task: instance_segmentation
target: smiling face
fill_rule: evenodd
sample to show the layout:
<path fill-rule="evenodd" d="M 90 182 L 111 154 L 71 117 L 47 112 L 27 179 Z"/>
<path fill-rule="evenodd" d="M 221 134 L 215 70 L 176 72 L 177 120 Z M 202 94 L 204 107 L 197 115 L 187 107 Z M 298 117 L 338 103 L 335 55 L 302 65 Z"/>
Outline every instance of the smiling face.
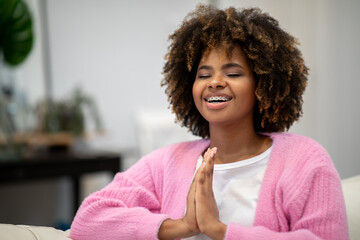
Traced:
<path fill-rule="evenodd" d="M 213 124 L 242 124 L 247 127 L 253 127 L 253 113 L 256 100 L 255 93 L 255 82 L 253 74 L 249 66 L 245 55 L 239 46 L 235 46 L 230 59 L 228 58 L 224 48 L 218 48 L 212 49 L 206 57 L 201 59 L 197 71 L 196 78 L 194 82 L 192 91 L 195 104 L 198 110 L 205 119 L 209 122 L 210 126 Z"/>

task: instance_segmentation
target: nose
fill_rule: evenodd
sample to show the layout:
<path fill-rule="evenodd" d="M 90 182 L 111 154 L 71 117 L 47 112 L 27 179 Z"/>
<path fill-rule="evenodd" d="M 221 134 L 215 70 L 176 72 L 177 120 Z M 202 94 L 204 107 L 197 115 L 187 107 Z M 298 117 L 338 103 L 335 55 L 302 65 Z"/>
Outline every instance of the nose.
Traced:
<path fill-rule="evenodd" d="M 220 89 L 225 87 L 226 85 L 226 83 L 221 76 L 215 76 L 211 79 L 210 80 L 208 84 L 208 87 L 214 89 Z"/>

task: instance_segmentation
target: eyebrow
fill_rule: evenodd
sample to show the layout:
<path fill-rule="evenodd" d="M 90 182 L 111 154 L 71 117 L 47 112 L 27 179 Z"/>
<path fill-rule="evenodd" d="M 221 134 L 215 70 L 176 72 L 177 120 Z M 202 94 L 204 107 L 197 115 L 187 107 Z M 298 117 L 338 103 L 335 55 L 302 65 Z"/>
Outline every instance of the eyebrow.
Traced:
<path fill-rule="evenodd" d="M 238 67 L 244 69 L 242 66 L 236 63 L 226 63 L 228 64 L 224 64 L 221 68 L 222 70 L 233 67 Z M 213 67 L 206 65 L 204 65 L 200 67 L 199 68 L 198 70 L 204 69 L 208 70 L 212 70 L 213 68 Z"/>
<path fill-rule="evenodd" d="M 240 64 L 234 63 L 229 63 L 224 65 L 223 65 L 221 69 L 225 69 L 233 67 L 238 67 L 244 69 Z"/>

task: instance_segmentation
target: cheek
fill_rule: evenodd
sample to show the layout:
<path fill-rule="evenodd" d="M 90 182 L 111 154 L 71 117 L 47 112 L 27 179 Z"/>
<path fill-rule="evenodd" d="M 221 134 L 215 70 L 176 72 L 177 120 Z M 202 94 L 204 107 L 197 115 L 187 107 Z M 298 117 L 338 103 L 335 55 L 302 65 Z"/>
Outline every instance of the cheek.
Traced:
<path fill-rule="evenodd" d="M 199 84 L 195 81 L 193 85 L 192 91 L 193 99 L 195 102 L 198 101 L 199 98 L 201 98 L 201 92 L 199 86 Z"/>
<path fill-rule="evenodd" d="M 238 96 L 241 100 L 240 102 L 243 104 L 249 105 L 249 107 L 253 107 L 254 103 L 256 102 L 255 87 L 253 84 L 248 83 L 241 86 L 238 86 Z"/>
<path fill-rule="evenodd" d="M 251 106 L 251 108 L 254 108 L 255 106 L 255 104 L 257 100 L 255 93 L 255 88 L 253 85 L 251 89 L 249 92 L 249 97 L 248 95 Z"/>
<path fill-rule="evenodd" d="M 199 105 L 200 107 L 202 97 L 202 93 L 200 84 L 195 81 L 193 85 L 192 92 L 193 98 L 193 102 L 194 100 L 195 105 L 199 111 Z"/>

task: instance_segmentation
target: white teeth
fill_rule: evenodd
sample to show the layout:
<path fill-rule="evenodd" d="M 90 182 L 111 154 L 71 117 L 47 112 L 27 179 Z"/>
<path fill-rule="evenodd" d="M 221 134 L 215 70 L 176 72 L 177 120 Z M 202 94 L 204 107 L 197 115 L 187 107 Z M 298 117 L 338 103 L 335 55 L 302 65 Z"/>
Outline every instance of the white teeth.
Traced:
<path fill-rule="evenodd" d="M 231 99 L 221 96 L 212 96 L 214 97 L 210 97 L 206 99 L 208 102 L 212 102 L 215 101 L 213 102 L 218 101 L 228 101 Z"/>

